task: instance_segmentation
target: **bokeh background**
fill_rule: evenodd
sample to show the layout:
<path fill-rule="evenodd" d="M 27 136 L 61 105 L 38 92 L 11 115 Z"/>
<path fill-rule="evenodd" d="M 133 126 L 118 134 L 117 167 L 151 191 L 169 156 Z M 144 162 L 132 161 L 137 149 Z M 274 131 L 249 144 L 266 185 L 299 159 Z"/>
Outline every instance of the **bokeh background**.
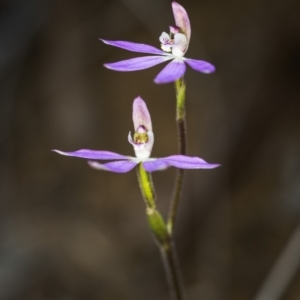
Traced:
<path fill-rule="evenodd" d="M 105 45 L 97 39 L 102 38 L 134 41 L 159 46 L 158 36 L 174 23 L 169 1 L 163 0 L 2 0 L 0 4 L 0 281 L 0 299 L 7 300 L 57 299 L 61 300 L 126 299 L 169 299 L 166 280 L 158 250 L 151 237 L 145 218 L 145 207 L 139 192 L 135 173 L 113 174 L 90 169 L 84 160 L 62 157 L 50 151 L 54 148 L 69 151 L 84 148 L 109 150 L 130 155 L 134 153 L 127 141 L 127 135 L 132 128 L 131 112 L 133 99 L 140 94 L 146 101 L 152 116 L 155 134 L 154 156 L 166 156 L 177 152 L 174 88 L 171 84 L 158 86 L 152 82 L 162 65 L 138 72 L 120 73 L 104 69 L 103 63 L 134 57 L 139 55 Z M 222 300 L 275 299 L 300 300 L 300 233 L 299 229 L 300 197 L 300 2 L 296 0 L 219 0 L 203 1 L 181 0 L 181 4 L 188 10 L 192 26 L 192 38 L 187 56 L 207 60 L 216 65 L 218 71 L 212 75 L 204 75 L 188 69 L 186 74 L 189 154 L 199 156 L 210 162 L 219 162 L 223 167 L 213 170 L 197 170 L 187 172 L 184 191 L 175 239 L 189 299 Z M 166 216 L 175 173 L 174 168 L 154 175 L 160 209 Z"/>

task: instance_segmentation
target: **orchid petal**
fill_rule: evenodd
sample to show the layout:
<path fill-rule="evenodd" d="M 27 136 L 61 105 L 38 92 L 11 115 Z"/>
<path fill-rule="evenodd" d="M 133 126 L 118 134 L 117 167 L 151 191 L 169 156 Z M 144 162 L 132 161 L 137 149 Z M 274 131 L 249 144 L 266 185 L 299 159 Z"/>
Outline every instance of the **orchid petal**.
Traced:
<path fill-rule="evenodd" d="M 133 146 L 135 154 L 137 158 L 142 160 L 147 159 L 150 157 L 154 142 L 154 135 L 152 131 L 148 131 L 147 133 L 148 137 L 148 141 L 145 143 L 140 143 L 130 142 Z"/>
<path fill-rule="evenodd" d="M 105 67 L 112 70 L 119 71 L 133 71 L 146 69 L 156 65 L 164 62 L 173 58 L 172 56 L 144 56 L 146 57 L 142 57 L 134 58 L 117 62 L 104 64 Z"/>
<path fill-rule="evenodd" d="M 159 41 L 162 43 L 160 44 L 167 45 L 170 43 L 171 39 L 169 34 L 165 32 L 162 32 L 162 33 L 159 38 Z"/>
<path fill-rule="evenodd" d="M 158 171 L 163 170 L 169 167 L 170 166 L 167 162 L 160 159 L 153 159 L 146 161 L 143 162 L 143 166 L 146 171 L 149 172 Z"/>
<path fill-rule="evenodd" d="M 219 164 L 211 164 L 198 157 L 193 157 L 182 155 L 174 155 L 166 157 L 162 158 L 159 158 L 154 161 L 147 161 L 143 163 L 145 169 L 149 172 L 150 172 L 163 169 L 172 166 L 183 169 L 211 169 L 220 166 Z"/>
<path fill-rule="evenodd" d="M 172 48 L 172 54 L 175 56 L 183 57 L 186 52 L 188 47 L 188 43 L 187 39 L 185 35 L 181 33 L 176 33 L 174 36 L 174 44 Z"/>
<path fill-rule="evenodd" d="M 159 38 L 159 40 L 161 43 L 161 49 L 165 52 L 170 52 L 168 53 L 172 52 L 172 48 L 173 42 L 169 35 L 169 34 L 165 33 L 167 32 L 162 32 L 162 33 Z"/>
<path fill-rule="evenodd" d="M 199 72 L 205 73 L 207 74 L 211 73 L 215 71 L 215 67 L 211 64 L 205 61 L 199 60 L 190 59 L 186 58 L 185 61 L 190 67 Z"/>
<path fill-rule="evenodd" d="M 170 33 L 175 34 L 179 33 L 180 32 L 180 28 L 177 26 L 169 26 L 170 32 Z"/>
<path fill-rule="evenodd" d="M 82 149 L 77 151 L 71 152 L 65 152 L 58 150 L 52 150 L 62 155 L 74 157 L 84 158 L 88 159 L 101 160 L 127 160 L 131 157 L 125 156 L 120 154 L 108 151 L 100 151 L 84 149 Z"/>
<path fill-rule="evenodd" d="M 184 60 L 175 59 L 167 65 L 156 77 L 154 80 L 154 82 L 159 84 L 162 83 L 167 83 L 175 81 L 180 78 L 183 77 L 184 73 L 185 73 L 186 67 L 183 61 Z"/>
<path fill-rule="evenodd" d="M 140 43 L 137 43 L 125 41 L 115 41 L 100 39 L 102 41 L 106 44 L 109 45 L 121 48 L 129 51 L 143 53 L 154 54 L 161 55 L 165 55 L 165 52 L 152 46 Z"/>
<path fill-rule="evenodd" d="M 133 116 L 132 114 L 135 131 L 137 131 L 137 130 L 139 126 L 143 126 L 145 127 L 147 131 L 152 131 L 152 127 L 151 118 L 150 114 L 145 102 L 144 101 L 141 97 L 138 97 L 134 99 L 133 106 Z"/>
<path fill-rule="evenodd" d="M 118 173 L 124 173 L 128 172 L 134 168 L 139 162 L 135 160 L 129 160 L 123 161 L 125 160 L 121 161 L 116 161 L 103 164 L 101 164 L 95 161 L 88 161 L 88 164 L 93 168 L 99 170 L 104 170 L 113 172 Z"/>
<path fill-rule="evenodd" d="M 181 5 L 176 2 L 173 2 L 172 5 L 173 13 L 175 21 L 176 26 L 180 27 L 183 32 L 186 36 L 188 41 L 189 42 L 191 35 L 191 27 L 187 12 L 186 11 Z"/>
<path fill-rule="evenodd" d="M 193 157 L 182 155 L 173 155 L 171 156 L 165 157 L 160 159 L 172 166 L 179 168 L 186 169 L 208 169 L 215 168 L 221 165 L 217 164 L 211 164 L 202 159 L 198 157 Z"/>

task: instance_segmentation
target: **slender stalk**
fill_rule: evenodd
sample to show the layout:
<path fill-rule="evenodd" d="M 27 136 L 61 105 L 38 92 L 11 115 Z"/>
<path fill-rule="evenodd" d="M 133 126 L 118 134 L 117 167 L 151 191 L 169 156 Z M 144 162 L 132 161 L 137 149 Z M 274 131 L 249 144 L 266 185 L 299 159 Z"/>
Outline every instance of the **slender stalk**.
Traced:
<path fill-rule="evenodd" d="M 185 300 L 184 291 L 181 274 L 180 275 L 179 265 L 176 254 L 175 249 L 171 236 L 168 231 L 165 222 L 156 207 L 156 199 L 155 192 L 151 176 L 151 174 L 145 171 L 142 164 L 140 163 L 137 168 L 137 171 L 140 188 L 145 201 L 146 207 L 146 212 L 149 225 L 151 231 L 153 235 L 154 239 L 160 250 L 165 269 L 170 291 L 171 297 L 172 300 Z"/>
<path fill-rule="evenodd" d="M 153 183 L 151 174 L 145 171 L 142 164 L 140 163 L 137 168 L 137 172 L 139 184 L 147 209 L 147 210 L 151 209 L 155 210 L 156 208 L 156 197 Z"/>
<path fill-rule="evenodd" d="M 186 88 L 183 77 L 175 82 L 176 96 L 176 117 L 178 140 L 179 154 L 185 155 L 187 150 L 187 138 L 186 129 L 185 106 L 185 94 Z M 177 172 L 173 194 L 172 196 L 167 225 L 168 233 L 173 233 L 176 221 L 183 184 L 184 174 L 184 169 L 178 169 Z"/>
<path fill-rule="evenodd" d="M 170 238 L 169 243 L 169 244 L 164 246 L 160 248 L 163 261 L 168 279 L 169 285 L 170 285 L 171 299 L 182 300 L 186 298 L 184 293 L 184 289 L 182 285 L 183 281 L 181 277 L 181 273 L 179 271 L 178 258 L 177 260 L 176 250 L 174 245 L 171 239 Z"/>

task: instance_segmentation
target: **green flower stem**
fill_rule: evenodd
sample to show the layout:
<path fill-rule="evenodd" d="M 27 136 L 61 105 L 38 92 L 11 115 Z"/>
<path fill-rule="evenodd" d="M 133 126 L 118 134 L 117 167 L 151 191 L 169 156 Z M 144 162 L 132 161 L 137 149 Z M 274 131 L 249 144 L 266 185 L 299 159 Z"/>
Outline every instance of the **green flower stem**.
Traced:
<path fill-rule="evenodd" d="M 145 171 L 144 167 L 143 166 L 141 162 L 137 167 L 138 180 L 143 197 L 144 198 L 147 209 L 151 209 L 155 210 L 156 208 L 156 203 L 155 199 L 156 197 L 151 174 Z"/>
<path fill-rule="evenodd" d="M 176 118 L 179 148 L 179 153 L 186 156 L 187 146 L 186 121 L 185 114 L 185 100 L 186 88 L 183 77 L 175 82 L 176 96 Z M 177 172 L 173 194 L 169 211 L 169 215 L 167 225 L 168 232 L 171 234 L 174 230 L 176 220 L 178 211 L 181 194 L 183 185 L 184 173 L 184 169 L 178 169 Z"/>
<path fill-rule="evenodd" d="M 156 198 L 153 184 L 151 174 L 145 171 L 141 162 L 137 167 L 137 171 L 140 188 L 146 205 L 146 213 L 149 226 L 152 233 L 155 241 L 159 248 L 161 253 L 167 277 L 168 281 L 172 300 L 183 300 L 184 296 L 182 280 L 179 268 L 174 245 L 171 236 L 168 231 L 165 222 L 156 207 Z"/>
<path fill-rule="evenodd" d="M 182 300 L 186 299 L 186 296 L 184 292 L 183 282 L 179 268 L 175 247 L 170 237 L 169 238 L 169 243 L 163 247 L 160 248 L 163 261 L 168 279 L 169 285 L 170 285 L 171 299 L 176 300 Z"/>

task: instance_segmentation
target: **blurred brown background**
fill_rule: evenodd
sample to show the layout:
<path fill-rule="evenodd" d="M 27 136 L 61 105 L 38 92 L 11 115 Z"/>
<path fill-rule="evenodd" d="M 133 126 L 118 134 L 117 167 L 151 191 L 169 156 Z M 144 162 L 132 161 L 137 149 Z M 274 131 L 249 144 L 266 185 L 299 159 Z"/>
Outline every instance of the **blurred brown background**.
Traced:
<path fill-rule="evenodd" d="M 169 299 L 165 277 L 158 250 L 151 238 L 144 215 L 145 208 L 137 184 L 135 172 L 116 174 L 96 171 L 89 168 L 84 160 L 63 157 L 49 151 L 54 148 L 69 151 L 84 148 L 109 150 L 130 155 L 134 153 L 127 140 L 127 134 L 132 128 L 131 111 L 133 99 L 139 94 L 145 99 L 151 112 L 155 135 L 154 156 L 174 155 L 177 150 L 174 90 L 172 84 L 158 86 L 152 82 L 162 65 L 140 72 L 120 73 L 105 69 L 102 64 L 140 55 L 104 45 L 98 38 L 127 40 L 146 43 L 159 47 L 158 36 L 174 23 L 170 2 L 165 0 L 44 0 L 7 0 L 0 3 L 0 201 L 1 205 L 0 300 L 27 299 L 91 300 L 96 299 Z M 187 57 L 208 60 L 217 66 L 217 73 L 205 75 L 186 69 L 189 153 L 223 165 L 220 169 L 187 171 L 184 194 L 175 238 L 183 274 L 190 299 L 220 300 L 225 299 L 236 300 L 261 299 L 266 282 L 283 253 L 287 253 L 269 287 L 275 294 L 263 300 L 300 300 L 300 274 L 298 268 L 300 256 L 298 227 L 300 211 L 300 2 L 296 0 L 226 0 L 199 1 L 181 0 L 181 4 L 188 10 L 192 26 L 192 38 Z M 172 189 L 175 169 L 154 173 L 160 209 L 166 214 Z"/>

